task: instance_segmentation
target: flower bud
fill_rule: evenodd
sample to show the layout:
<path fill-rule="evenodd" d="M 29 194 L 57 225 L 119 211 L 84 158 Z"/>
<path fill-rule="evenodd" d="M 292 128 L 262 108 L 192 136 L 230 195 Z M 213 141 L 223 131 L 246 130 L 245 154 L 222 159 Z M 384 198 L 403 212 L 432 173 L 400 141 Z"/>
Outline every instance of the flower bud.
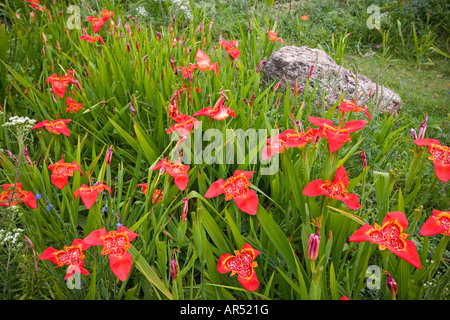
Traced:
<path fill-rule="evenodd" d="M 276 92 L 278 90 L 282 83 L 282 82 L 281 78 L 280 81 L 275 85 L 274 90 Z"/>
<path fill-rule="evenodd" d="M 23 149 L 24 156 L 29 166 L 31 167 L 33 166 L 30 156 L 29 156 L 27 147 L 24 147 L 24 151 Z"/>
<path fill-rule="evenodd" d="M 365 152 L 363 150 L 361 153 L 361 159 L 363 164 L 363 168 L 366 168 L 367 166 L 367 156 Z"/>
<path fill-rule="evenodd" d="M 411 128 L 410 131 L 410 133 L 413 139 L 416 140 L 417 139 L 417 135 L 415 129 Z"/>
<path fill-rule="evenodd" d="M 425 137 L 425 132 L 426 132 L 428 116 L 426 114 L 424 122 L 420 125 L 420 131 L 419 129 L 418 139 L 424 139 Z"/>
<path fill-rule="evenodd" d="M 6 154 L 8 154 L 17 164 L 18 160 L 17 159 L 12 152 L 8 150 L 4 150 Z"/>
<path fill-rule="evenodd" d="M 254 94 L 253 94 L 250 101 L 250 106 L 253 106 L 254 100 L 256 99 L 256 95 Z"/>
<path fill-rule="evenodd" d="M 387 279 L 386 284 L 393 298 L 394 300 L 396 296 L 398 291 L 398 286 L 396 282 L 388 272 L 386 275 Z"/>
<path fill-rule="evenodd" d="M 176 259 L 172 259 L 170 263 L 170 269 L 172 280 L 173 281 L 175 281 L 177 277 L 177 271 L 178 267 L 177 266 L 177 261 Z"/>
<path fill-rule="evenodd" d="M 184 223 L 188 212 L 188 202 L 189 202 L 188 198 L 184 198 L 183 201 L 184 205 L 183 203 L 183 209 L 181 217 L 182 222 Z"/>
<path fill-rule="evenodd" d="M 308 74 L 308 79 L 311 79 L 312 73 L 313 73 L 314 65 L 312 65 Z"/>
<path fill-rule="evenodd" d="M 309 238 L 308 247 L 308 256 L 309 260 L 314 261 L 317 259 L 319 251 L 320 239 L 320 238 L 319 234 L 311 234 Z"/>
<path fill-rule="evenodd" d="M 106 165 L 109 166 L 111 165 L 112 155 L 112 150 L 113 146 L 111 145 L 109 149 L 107 150 L 105 158 Z"/>
<path fill-rule="evenodd" d="M 259 72 L 264 65 L 266 64 L 266 60 L 262 60 L 258 65 L 256 71 L 257 72 Z"/>

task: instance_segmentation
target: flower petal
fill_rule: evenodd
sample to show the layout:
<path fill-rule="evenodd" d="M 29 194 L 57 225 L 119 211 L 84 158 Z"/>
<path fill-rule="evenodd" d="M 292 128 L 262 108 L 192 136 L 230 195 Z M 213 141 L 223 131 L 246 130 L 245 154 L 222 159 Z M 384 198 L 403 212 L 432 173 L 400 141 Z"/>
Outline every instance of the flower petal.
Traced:
<path fill-rule="evenodd" d="M 312 181 L 307 185 L 306 186 L 303 191 L 303 194 L 307 196 L 316 196 L 323 195 L 325 194 L 325 190 L 322 187 L 324 183 L 325 182 L 319 179 L 317 179 Z"/>
<path fill-rule="evenodd" d="M 104 227 L 103 229 L 98 229 L 93 231 L 87 236 L 83 239 L 84 242 L 91 246 L 102 245 L 104 237 L 105 237 L 109 234 Z"/>
<path fill-rule="evenodd" d="M 226 182 L 222 179 L 220 179 L 211 184 L 211 185 L 207 191 L 204 196 L 206 198 L 212 198 L 217 196 L 223 193 L 224 192 L 223 187 L 225 183 Z"/>
<path fill-rule="evenodd" d="M 110 267 L 112 271 L 119 279 L 119 280 L 124 281 L 127 279 L 128 275 L 131 270 L 132 266 L 132 256 L 128 251 L 127 253 L 121 256 L 117 256 L 109 255 L 109 257 Z"/>
<path fill-rule="evenodd" d="M 257 278 L 256 272 L 253 269 L 250 277 L 248 278 L 244 278 L 239 276 L 238 279 L 241 284 L 246 290 L 251 291 L 255 291 L 258 289 L 259 285 L 259 281 Z"/>
<path fill-rule="evenodd" d="M 222 274 L 230 272 L 230 271 L 226 266 L 226 261 L 230 258 L 231 258 L 235 257 L 230 254 L 226 253 L 227 254 L 222 254 L 219 259 L 217 265 L 217 271 Z"/>
<path fill-rule="evenodd" d="M 251 189 L 250 189 L 245 196 L 241 197 L 235 197 L 233 198 L 238 208 L 244 212 L 249 214 L 252 215 L 256 215 L 259 201 L 255 191 Z"/>

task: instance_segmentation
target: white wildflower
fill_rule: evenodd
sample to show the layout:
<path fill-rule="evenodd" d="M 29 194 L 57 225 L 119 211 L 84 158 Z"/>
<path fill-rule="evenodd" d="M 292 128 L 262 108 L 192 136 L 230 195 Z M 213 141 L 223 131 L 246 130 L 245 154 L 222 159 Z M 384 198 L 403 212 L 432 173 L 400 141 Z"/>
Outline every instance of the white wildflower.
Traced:
<path fill-rule="evenodd" d="M 144 17 L 148 15 L 148 13 L 144 7 L 136 7 L 136 8 L 138 15 L 144 16 Z"/>

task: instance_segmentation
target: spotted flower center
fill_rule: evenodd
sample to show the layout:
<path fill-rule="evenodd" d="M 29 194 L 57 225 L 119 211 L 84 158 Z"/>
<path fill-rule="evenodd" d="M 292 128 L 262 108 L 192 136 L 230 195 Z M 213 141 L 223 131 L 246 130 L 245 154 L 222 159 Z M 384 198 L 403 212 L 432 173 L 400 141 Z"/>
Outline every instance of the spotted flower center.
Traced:
<path fill-rule="evenodd" d="M 98 194 L 104 190 L 104 185 L 100 183 L 96 184 L 98 185 L 87 187 L 80 187 L 79 192 L 81 193 L 92 192 L 96 192 Z"/>
<path fill-rule="evenodd" d="M 380 249 L 384 249 L 386 248 L 396 250 L 401 250 L 406 248 L 406 243 L 405 239 L 407 235 L 402 232 L 402 227 L 398 223 L 394 221 L 390 221 L 385 224 L 381 227 L 376 225 L 374 228 L 369 231 L 368 236 L 375 242 L 380 245 Z"/>
<path fill-rule="evenodd" d="M 56 253 L 56 258 L 58 263 L 58 267 L 65 265 L 80 265 L 85 257 L 82 250 L 81 246 L 65 246 L 64 249 Z"/>
<path fill-rule="evenodd" d="M 270 142 L 270 146 L 274 148 L 282 148 L 286 145 L 286 141 L 285 141 L 281 139 L 272 139 Z"/>
<path fill-rule="evenodd" d="M 431 148 L 431 152 L 429 152 L 433 155 L 428 159 L 434 161 L 437 163 L 445 165 L 450 165 L 450 152 L 449 147 L 446 146 L 434 145 Z"/>
<path fill-rule="evenodd" d="M 248 188 L 251 184 L 245 176 L 241 175 L 235 177 L 231 177 L 227 179 L 224 185 L 224 191 L 226 198 L 227 201 L 235 197 L 242 197 L 246 195 L 247 194 L 249 190 Z"/>
<path fill-rule="evenodd" d="M 101 254 L 104 255 L 110 254 L 110 255 L 118 257 L 122 256 L 126 254 L 131 245 L 127 236 L 125 233 L 119 233 L 115 231 L 111 231 L 104 239 Z"/>
<path fill-rule="evenodd" d="M 51 81 L 52 85 L 59 88 L 64 87 L 64 88 L 68 86 L 68 82 L 66 78 L 64 77 L 60 77 L 62 78 L 52 78 Z"/>
<path fill-rule="evenodd" d="M 450 235 L 450 213 L 446 212 L 441 212 L 436 218 L 437 222 L 441 225 L 447 230 L 443 232 L 445 233 L 443 234 Z"/>
<path fill-rule="evenodd" d="M 199 62 L 198 62 L 197 66 L 199 70 L 204 71 L 208 70 L 210 65 L 210 62 L 205 61 L 201 61 Z"/>
<path fill-rule="evenodd" d="M 254 257 L 251 250 L 242 250 L 240 251 L 235 251 L 235 256 L 228 259 L 225 263 L 226 268 L 232 271 L 231 275 L 236 274 L 243 278 L 247 278 L 251 277 L 254 271 L 253 268 L 257 266 L 257 262 L 253 262 Z"/>
<path fill-rule="evenodd" d="M 183 166 L 179 164 L 169 164 L 169 168 L 168 166 L 167 171 L 174 175 L 176 175 L 185 174 L 186 172 Z"/>
<path fill-rule="evenodd" d="M 56 163 L 54 168 L 53 173 L 57 175 L 68 176 L 72 176 L 74 171 L 76 170 L 75 165 L 65 163 L 61 164 Z"/>
<path fill-rule="evenodd" d="M 326 191 L 328 196 L 335 199 L 341 198 L 346 192 L 347 194 L 347 190 L 343 183 L 341 182 L 334 183 L 330 181 L 324 181 L 326 182 L 322 185 L 322 189 Z"/>
<path fill-rule="evenodd" d="M 348 129 L 342 128 L 335 126 L 324 125 L 323 130 L 324 134 L 325 133 L 330 131 L 336 134 L 348 134 Z"/>
<path fill-rule="evenodd" d="M 3 203 L 9 203 L 11 200 L 11 206 L 15 206 L 16 205 L 20 202 L 22 202 L 26 200 L 26 191 L 19 189 L 21 188 L 16 187 L 14 190 L 10 190 L 4 191 L 0 194 L 0 202 Z"/>

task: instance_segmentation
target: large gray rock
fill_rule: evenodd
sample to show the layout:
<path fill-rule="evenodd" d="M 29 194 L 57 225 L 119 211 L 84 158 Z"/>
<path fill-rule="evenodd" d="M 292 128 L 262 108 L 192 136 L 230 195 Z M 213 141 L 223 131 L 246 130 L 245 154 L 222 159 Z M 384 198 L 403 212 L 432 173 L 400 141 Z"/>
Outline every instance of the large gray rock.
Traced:
<path fill-rule="evenodd" d="M 344 96 L 344 100 L 355 100 L 356 95 L 358 105 L 364 106 L 368 106 L 369 93 L 372 92 L 373 112 L 379 113 L 386 112 L 397 114 L 401 108 L 402 102 L 400 96 L 391 89 L 378 85 L 365 76 L 360 74 L 356 75 L 353 71 L 346 69 L 338 64 L 328 55 L 324 51 L 317 49 L 312 49 L 307 47 L 285 46 L 278 50 L 273 52 L 266 64 L 263 71 L 263 81 L 270 83 L 274 81 L 279 81 L 282 76 L 284 76 L 283 81 L 287 81 L 292 89 L 295 79 L 298 86 L 304 86 L 310 69 L 314 65 L 311 81 L 313 83 L 319 83 L 320 88 L 324 89 L 326 94 L 325 99 L 329 107 L 333 105 L 341 98 L 341 92 Z"/>

